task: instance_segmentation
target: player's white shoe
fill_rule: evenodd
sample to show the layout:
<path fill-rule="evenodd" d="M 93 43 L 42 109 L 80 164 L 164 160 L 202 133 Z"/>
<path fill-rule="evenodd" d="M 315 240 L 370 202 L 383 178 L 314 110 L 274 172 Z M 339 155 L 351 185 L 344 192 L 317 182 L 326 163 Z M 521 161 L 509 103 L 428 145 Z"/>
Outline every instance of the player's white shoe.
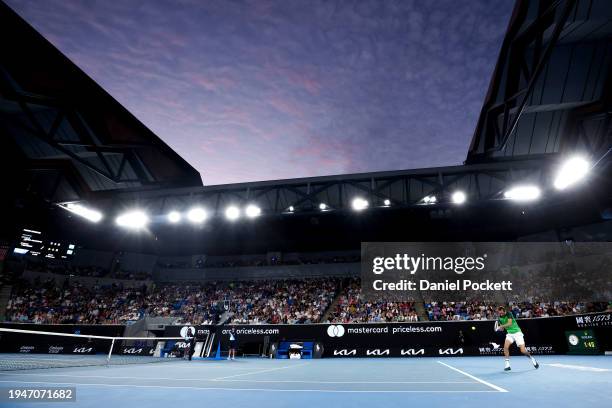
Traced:
<path fill-rule="evenodd" d="M 530 357 L 532 363 L 536 370 L 537 369 L 539 368 L 539 363 L 537 361 L 534 357 Z"/>
<path fill-rule="evenodd" d="M 505 371 L 510 371 L 511 369 L 509 360 L 505 360 L 504 372 Z"/>

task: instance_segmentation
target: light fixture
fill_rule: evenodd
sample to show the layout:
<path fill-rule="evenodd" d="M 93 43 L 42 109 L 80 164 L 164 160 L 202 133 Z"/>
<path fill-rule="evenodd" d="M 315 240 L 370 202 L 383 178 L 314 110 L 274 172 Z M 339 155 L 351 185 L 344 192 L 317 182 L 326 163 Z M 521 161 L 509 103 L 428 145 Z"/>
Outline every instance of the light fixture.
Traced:
<path fill-rule="evenodd" d="M 574 156 L 565 161 L 560 167 L 554 181 L 554 187 L 559 190 L 563 190 L 572 185 L 585 178 L 589 172 L 591 165 L 587 160 L 579 156 Z"/>
<path fill-rule="evenodd" d="M 179 223 L 182 217 L 181 214 L 177 211 L 172 211 L 168 213 L 167 217 L 169 222 L 174 223 Z"/>
<path fill-rule="evenodd" d="M 293 206 L 289 206 L 288 211 L 290 212 L 294 212 L 294 207 Z"/>
<path fill-rule="evenodd" d="M 149 218 L 146 213 L 140 210 L 135 210 L 124 213 L 116 218 L 116 222 L 119 226 L 131 229 L 140 229 L 145 227 L 149 223 Z"/>
<path fill-rule="evenodd" d="M 199 207 L 195 207 L 195 208 L 190 209 L 188 213 L 187 212 L 187 217 L 189 221 L 196 224 L 201 223 L 205 221 L 207 217 L 207 214 L 205 210 Z"/>
<path fill-rule="evenodd" d="M 238 207 L 234 206 L 229 206 L 225 211 L 225 215 L 227 219 L 232 221 L 238 219 L 240 216 L 240 210 Z"/>
<path fill-rule="evenodd" d="M 103 214 L 101 212 L 91 208 L 85 207 L 84 205 L 77 203 L 67 203 L 69 204 L 61 205 L 61 207 L 90 221 L 96 223 L 100 221 L 103 217 Z"/>
<path fill-rule="evenodd" d="M 466 200 L 466 196 L 464 192 L 460 191 L 457 191 L 452 194 L 451 199 L 454 204 L 463 204 Z"/>
<path fill-rule="evenodd" d="M 260 214 L 261 216 L 261 209 L 257 206 L 253 204 L 251 204 L 246 207 L 245 212 L 246 216 L 250 218 L 254 218 L 259 216 Z"/>
<path fill-rule="evenodd" d="M 319 209 L 322 211 L 324 211 L 329 207 L 324 203 L 320 203 L 319 205 Z"/>
<path fill-rule="evenodd" d="M 383 203 L 385 207 L 386 206 L 390 206 L 391 205 L 391 201 L 389 199 L 385 199 Z"/>
<path fill-rule="evenodd" d="M 354 199 L 353 200 L 351 204 L 354 211 L 359 211 L 365 210 L 369 206 L 369 202 L 362 198 L 358 197 Z"/>
<path fill-rule="evenodd" d="M 437 202 L 437 200 L 436 196 L 432 196 L 427 196 L 423 198 L 423 202 L 426 204 L 433 204 Z"/>
<path fill-rule="evenodd" d="M 538 199 L 540 197 L 541 193 L 540 189 L 536 186 L 532 185 L 525 185 L 521 186 L 516 186 L 504 192 L 504 198 L 517 201 L 530 201 Z"/>

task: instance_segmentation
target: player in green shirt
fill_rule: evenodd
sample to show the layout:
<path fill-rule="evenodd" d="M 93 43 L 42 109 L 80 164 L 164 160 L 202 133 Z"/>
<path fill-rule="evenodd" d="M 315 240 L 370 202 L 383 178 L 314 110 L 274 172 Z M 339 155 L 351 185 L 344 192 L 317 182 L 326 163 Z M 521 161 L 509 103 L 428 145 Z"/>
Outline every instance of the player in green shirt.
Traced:
<path fill-rule="evenodd" d="M 505 307 L 501 306 L 497 308 L 498 318 L 497 325 L 498 323 L 498 330 L 506 330 L 506 337 L 504 345 L 505 366 L 504 371 L 510 371 L 511 369 L 509 360 L 510 354 L 509 349 L 511 344 L 515 342 L 521 352 L 521 353 L 529 358 L 536 369 L 538 369 L 539 365 L 535 358 L 528 352 L 526 348 L 523 334 L 513 314 L 506 311 Z"/>

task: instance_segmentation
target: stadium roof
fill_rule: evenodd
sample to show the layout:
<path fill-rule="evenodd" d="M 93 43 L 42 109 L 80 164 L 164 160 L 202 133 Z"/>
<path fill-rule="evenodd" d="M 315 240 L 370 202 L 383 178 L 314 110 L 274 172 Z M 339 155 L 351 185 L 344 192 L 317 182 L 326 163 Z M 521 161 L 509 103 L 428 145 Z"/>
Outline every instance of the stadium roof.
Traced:
<path fill-rule="evenodd" d="M 467 163 L 485 162 L 581 152 L 597 161 L 611 146 L 612 92 L 612 2 L 603 0 L 587 1 L 532 1 L 518 0 L 513 13 L 467 157 Z"/>
<path fill-rule="evenodd" d="M 202 186 L 202 181 L 198 172 L 95 82 L 6 5 L 0 1 L 0 36 L 3 45 L 0 55 L 0 131 L 2 135 L 3 167 L 18 179 L 13 187 L 27 186 L 45 200 L 57 202 L 87 199 L 102 191 L 139 190 L 154 188 L 169 188 Z"/>
<path fill-rule="evenodd" d="M 530 234 L 601 221 L 612 205 L 610 169 L 611 123 L 612 2 L 529 2 L 518 0 L 470 149 L 464 166 L 342 175 L 202 187 L 198 173 L 19 17 L 0 2 L 1 38 L 20 38 L 19 43 L 8 43 L 7 51 L 0 54 L 0 131 L 11 135 L 12 145 L 2 151 L 8 157 L 19 157 L 28 175 L 19 181 L 51 202 L 82 201 L 104 212 L 105 222 L 88 230 L 77 217 L 66 224 L 64 217 L 47 217 L 61 230 L 74 234 L 76 230 L 91 242 L 126 248 L 129 242 L 137 247 L 145 245 L 152 251 L 199 253 L 267 250 L 354 248 L 363 240 L 511 240 Z M 554 173 L 564 155 L 582 152 L 598 167 L 588 184 L 565 195 L 552 189 Z M 116 216 L 134 208 L 145 210 L 153 219 L 146 234 L 126 237 L 113 222 Z M 169 225 L 166 215 L 173 210 L 186 214 L 192 207 L 203 207 L 214 219 L 201 226 Z M 509 188 L 526 182 L 542 188 L 542 200 L 528 205 L 503 199 Z M 232 223 L 223 216 L 229 205 L 244 211 L 248 205 L 256 205 L 266 217 Z M 368 201 L 369 210 L 356 214 L 351 203 L 356 197 Z M 467 195 L 467 206 L 455 206 L 451 195 L 458 190 Z"/>

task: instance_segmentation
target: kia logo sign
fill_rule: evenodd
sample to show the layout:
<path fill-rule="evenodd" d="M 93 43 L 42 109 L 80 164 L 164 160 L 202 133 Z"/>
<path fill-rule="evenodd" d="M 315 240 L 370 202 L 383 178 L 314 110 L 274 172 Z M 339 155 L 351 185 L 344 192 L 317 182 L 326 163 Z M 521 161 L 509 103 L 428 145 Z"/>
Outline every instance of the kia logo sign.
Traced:
<path fill-rule="evenodd" d="M 380 349 L 374 349 L 372 350 L 366 350 L 366 355 L 369 356 L 373 355 L 376 356 L 380 356 L 387 355 L 387 357 L 390 353 L 390 351 L 391 350 L 387 349 L 381 351 Z"/>
<path fill-rule="evenodd" d="M 357 352 L 357 350 L 355 349 L 350 350 L 350 351 L 346 349 L 341 349 L 343 350 L 334 350 L 333 353 L 334 356 L 340 355 L 341 356 L 348 356 L 353 355 L 351 356 L 356 356 Z"/>
<path fill-rule="evenodd" d="M 423 355 L 425 354 L 425 350 L 421 348 L 422 349 L 415 350 L 417 349 L 402 349 L 400 350 L 400 354 L 401 356 L 410 355 L 410 356 Z"/>
<path fill-rule="evenodd" d="M 184 338 L 188 337 L 187 336 L 188 330 L 191 329 L 192 336 L 196 333 L 196 329 L 192 326 L 185 326 L 181 328 L 180 332 L 180 336 Z"/>
<path fill-rule="evenodd" d="M 330 325 L 327 329 L 327 333 L 329 337 L 341 337 L 345 334 L 345 330 L 343 326 L 341 325 Z"/>
<path fill-rule="evenodd" d="M 463 354 L 463 348 L 456 349 L 456 350 L 452 348 L 449 348 L 445 349 L 440 349 L 438 350 L 440 355 L 450 355 Z"/>

